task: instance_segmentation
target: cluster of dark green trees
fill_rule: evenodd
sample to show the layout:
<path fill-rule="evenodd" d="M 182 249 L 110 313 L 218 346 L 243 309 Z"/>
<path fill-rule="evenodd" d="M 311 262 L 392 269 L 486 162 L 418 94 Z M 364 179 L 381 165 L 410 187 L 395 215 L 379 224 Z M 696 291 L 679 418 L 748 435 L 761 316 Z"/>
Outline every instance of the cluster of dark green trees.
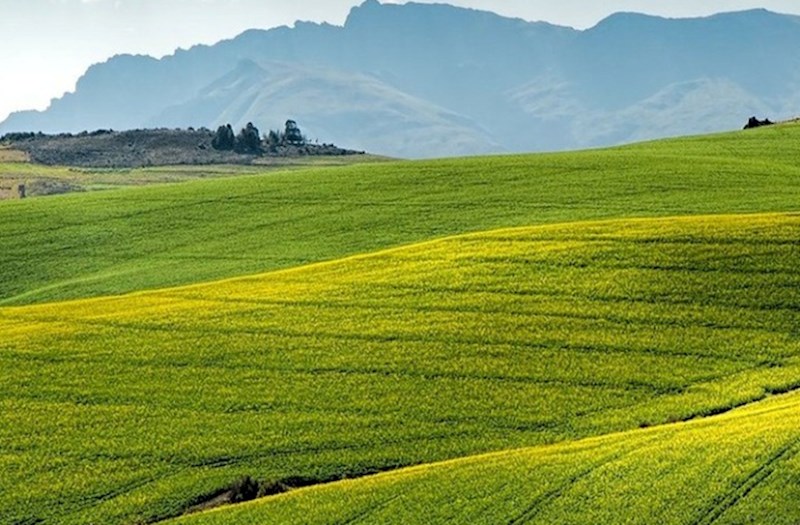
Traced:
<path fill-rule="evenodd" d="M 224 151 L 232 151 L 245 154 L 260 154 L 265 150 L 276 151 L 279 146 L 290 145 L 301 146 L 306 144 L 306 138 L 301 132 L 295 120 L 286 120 L 284 131 L 276 130 L 271 130 L 262 138 L 258 129 L 250 122 L 236 135 L 230 124 L 219 126 L 212 140 L 212 147 L 217 150 Z"/>

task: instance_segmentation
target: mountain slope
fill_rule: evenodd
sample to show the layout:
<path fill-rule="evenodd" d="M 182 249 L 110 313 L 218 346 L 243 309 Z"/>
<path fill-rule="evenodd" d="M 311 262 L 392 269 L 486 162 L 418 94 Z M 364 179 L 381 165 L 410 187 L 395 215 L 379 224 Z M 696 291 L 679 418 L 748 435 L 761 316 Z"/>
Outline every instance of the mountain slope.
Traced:
<path fill-rule="evenodd" d="M 211 122 L 229 122 L 239 129 L 251 121 L 280 123 L 289 114 L 302 123 L 304 131 L 311 139 L 335 136 L 353 148 L 392 152 L 401 157 L 418 156 L 456 155 L 466 150 L 476 154 L 502 150 L 503 146 L 493 143 L 489 135 L 474 122 L 423 100 L 408 95 L 374 78 L 359 74 L 348 74 L 319 67 L 301 67 L 275 63 L 258 64 L 245 60 L 231 72 L 200 91 L 194 99 L 181 105 L 168 108 L 147 123 L 152 126 L 189 127 L 199 118 Z"/>
<path fill-rule="evenodd" d="M 418 157 L 505 151 L 537 151 L 613 144 L 643 138 L 739 128 L 755 111 L 776 119 L 796 115 L 800 101 L 800 58 L 784 50 L 800 48 L 800 18 L 758 10 L 681 20 L 622 13 L 614 15 L 585 31 L 504 18 L 494 14 L 442 5 L 418 4 L 393 5 L 370 0 L 353 9 L 343 27 L 305 23 L 265 31 L 253 30 L 213 46 L 198 46 L 157 61 L 143 57 L 120 56 L 91 68 L 79 82 L 76 92 L 54 102 L 46 112 L 20 112 L 0 124 L 0 132 L 38 130 L 49 132 L 170 125 L 214 126 L 234 117 L 237 122 L 255 121 L 262 128 L 280 125 L 286 118 L 295 117 L 326 141 L 388 155 Z M 286 80 L 267 75 L 254 76 L 252 70 L 240 67 L 242 60 L 263 64 L 285 63 Z M 241 83 L 248 87 L 226 99 L 215 97 L 213 88 L 221 82 L 231 86 Z M 674 106 L 669 102 L 688 85 L 701 90 L 699 96 L 683 96 Z M 655 113 L 650 105 L 657 98 L 665 105 Z M 716 94 L 714 105 L 707 104 L 708 94 Z"/>
<path fill-rule="evenodd" d="M 715 216 L 579 223 L 502 230 L 462 236 L 317 265 L 208 284 L 73 302 L 0 309 L 0 437 L 8 453 L 0 455 L 0 518 L 1 522 L 128 523 L 175 515 L 246 474 L 265 480 L 301 479 L 326 480 L 491 451 L 564 441 L 709 415 L 796 387 L 800 372 L 798 235 L 800 219 L 796 214 Z M 761 442 L 752 453 L 762 458 L 773 448 Z M 647 470 L 648 465 L 635 460 L 629 468 Z"/>

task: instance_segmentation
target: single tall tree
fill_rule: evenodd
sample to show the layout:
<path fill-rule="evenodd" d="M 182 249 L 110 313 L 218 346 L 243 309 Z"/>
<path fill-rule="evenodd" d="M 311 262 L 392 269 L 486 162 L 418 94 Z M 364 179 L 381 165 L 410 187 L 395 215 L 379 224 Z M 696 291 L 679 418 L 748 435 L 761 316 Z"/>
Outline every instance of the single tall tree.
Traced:
<path fill-rule="evenodd" d="M 234 149 L 236 141 L 233 130 L 230 124 L 219 126 L 212 141 L 212 147 L 217 150 L 224 151 L 229 151 Z"/>
<path fill-rule="evenodd" d="M 235 145 L 235 150 L 240 153 L 256 154 L 261 152 L 261 140 L 259 130 L 250 121 L 240 132 L 236 138 Z"/>
<path fill-rule="evenodd" d="M 305 138 L 302 134 L 297 124 L 294 120 L 287 120 L 285 124 L 285 131 L 284 136 L 287 143 L 294 145 L 302 145 L 306 142 Z"/>

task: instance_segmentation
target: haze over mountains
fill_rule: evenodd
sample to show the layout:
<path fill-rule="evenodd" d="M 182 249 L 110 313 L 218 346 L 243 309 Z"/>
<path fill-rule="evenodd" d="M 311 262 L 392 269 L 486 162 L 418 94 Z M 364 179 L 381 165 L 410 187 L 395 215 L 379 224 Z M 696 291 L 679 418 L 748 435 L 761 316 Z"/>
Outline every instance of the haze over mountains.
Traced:
<path fill-rule="evenodd" d="M 77 84 L 76 91 L 52 102 L 48 110 L 17 112 L 0 125 L 0 133 L 12 131 L 58 132 L 113 128 L 213 126 L 228 122 L 239 128 L 250 120 L 263 129 L 276 127 L 289 117 L 298 121 L 309 138 L 353 148 L 400 157 L 427 157 L 502 152 L 554 150 L 599 146 L 651 138 L 739 128 L 750 115 L 786 118 L 800 114 L 800 55 L 792 51 L 800 48 L 800 17 L 755 10 L 697 19 L 669 19 L 633 14 L 615 14 L 585 32 L 540 22 L 533 23 L 468 9 L 428 4 L 385 5 L 369 0 L 352 11 L 343 27 L 298 22 L 295 27 L 248 31 L 231 40 L 180 51 L 162 59 L 124 55 L 91 67 Z"/>

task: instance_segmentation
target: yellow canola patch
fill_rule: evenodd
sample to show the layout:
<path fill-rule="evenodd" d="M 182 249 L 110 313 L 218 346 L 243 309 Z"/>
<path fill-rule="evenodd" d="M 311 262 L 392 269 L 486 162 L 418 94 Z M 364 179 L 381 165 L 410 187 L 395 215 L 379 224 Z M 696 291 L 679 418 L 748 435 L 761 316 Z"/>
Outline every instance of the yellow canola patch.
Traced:
<path fill-rule="evenodd" d="M 0 439 L 13 454 L 0 455 L 0 522 L 128 523 L 178 515 L 196 501 L 246 475 L 267 481 L 302 476 L 326 479 L 505 450 L 530 449 L 356 482 L 360 490 L 279 497 L 256 522 L 319 523 L 364 517 L 369 522 L 471 522 L 614 523 L 642 516 L 642 522 L 703 523 L 731 512 L 761 512 L 743 505 L 756 493 L 774 509 L 788 505 L 770 483 L 792 479 L 795 406 L 771 405 L 781 417 L 755 416 L 711 427 L 696 423 L 544 449 L 538 446 L 706 417 L 800 386 L 800 243 L 800 217 L 791 213 L 588 222 L 482 232 L 251 277 L 113 297 L 0 309 Z M 642 498 L 657 486 L 664 499 Z"/>
<path fill-rule="evenodd" d="M 547 257 L 551 255 L 585 252 L 588 243 L 598 252 L 614 242 L 627 241 L 656 244 L 661 241 L 670 243 L 719 242 L 734 245 L 736 241 L 762 241 L 792 243 L 796 238 L 800 213 L 776 213 L 772 214 L 741 214 L 622 219 L 578 222 L 511 228 L 451 236 L 394 248 L 260 274 L 150 291 L 135 292 L 121 296 L 84 299 L 20 307 L 4 307 L 4 311 L 17 312 L 68 308 L 78 312 L 91 312 L 95 309 L 119 308 L 128 310 L 140 300 L 164 300 L 173 295 L 193 294 L 209 298 L 225 298 L 235 294 L 243 298 L 260 296 L 285 297 L 287 292 L 303 295 L 315 294 L 348 282 L 369 282 L 372 277 L 394 279 L 401 276 L 400 271 L 416 270 L 418 276 L 428 266 L 432 274 L 442 270 L 431 263 L 467 262 L 477 257 L 504 257 L 510 259 L 521 256 Z M 164 303 L 167 310 L 179 306 L 174 302 Z M 730 250 L 719 255 L 734 255 Z M 318 278 L 320 274 L 333 280 Z"/>
<path fill-rule="evenodd" d="M 620 433 L 561 444 L 480 455 L 304 489 L 232 507 L 221 508 L 169 522 L 182 525 L 240 524 L 259 522 L 298 524 L 344 523 L 356 519 L 368 523 L 530 523 L 555 524 L 588 523 L 742 523 L 744 519 L 754 523 L 790 523 L 800 517 L 800 511 L 792 502 L 800 492 L 800 487 L 786 482 L 800 474 L 800 428 L 795 424 L 800 416 L 800 394 L 789 394 L 704 420 Z"/>

